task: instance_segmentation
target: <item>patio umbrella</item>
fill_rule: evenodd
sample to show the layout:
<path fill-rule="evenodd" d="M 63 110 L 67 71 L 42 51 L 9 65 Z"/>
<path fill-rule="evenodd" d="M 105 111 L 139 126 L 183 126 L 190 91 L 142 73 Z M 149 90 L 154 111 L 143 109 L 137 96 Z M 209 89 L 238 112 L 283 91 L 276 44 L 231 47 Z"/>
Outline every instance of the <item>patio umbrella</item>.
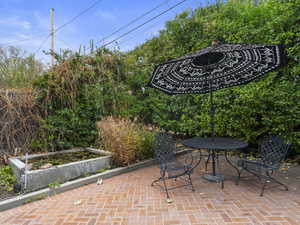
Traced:
<path fill-rule="evenodd" d="M 161 64 L 156 67 L 148 84 L 151 87 L 156 88 L 170 95 L 178 94 L 201 93 L 199 94 L 210 93 L 210 103 L 211 107 L 210 111 L 212 136 L 215 136 L 214 123 L 215 109 L 213 101 L 213 92 L 220 89 L 244 84 L 261 77 L 265 74 L 281 66 L 284 58 L 283 49 L 283 45 L 267 45 L 245 44 L 216 44 L 211 46 L 175 59 L 166 62 Z"/>

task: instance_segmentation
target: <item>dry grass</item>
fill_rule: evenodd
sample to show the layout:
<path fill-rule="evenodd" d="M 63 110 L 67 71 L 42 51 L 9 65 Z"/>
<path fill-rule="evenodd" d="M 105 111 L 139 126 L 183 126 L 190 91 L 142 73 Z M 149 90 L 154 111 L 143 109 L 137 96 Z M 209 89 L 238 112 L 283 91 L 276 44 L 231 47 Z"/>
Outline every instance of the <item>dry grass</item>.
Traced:
<path fill-rule="evenodd" d="M 41 119 L 39 111 L 37 106 L 35 103 L 35 95 L 32 89 L 11 89 L 7 90 L 0 90 L 0 133 L 1 131 L 0 140 L 0 148 L 2 151 L 4 158 L 11 155 L 17 155 L 26 152 L 31 142 L 36 136 L 40 123 Z"/>
<path fill-rule="evenodd" d="M 136 162 L 153 156 L 152 146 L 154 138 L 154 134 L 151 130 L 152 128 L 139 124 L 133 122 L 128 119 L 112 117 L 108 117 L 96 123 L 99 133 L 100 143 L 104 149 L 113 153 L 113 157 L 114 161 L 117 165 L 128 165 Z"/>

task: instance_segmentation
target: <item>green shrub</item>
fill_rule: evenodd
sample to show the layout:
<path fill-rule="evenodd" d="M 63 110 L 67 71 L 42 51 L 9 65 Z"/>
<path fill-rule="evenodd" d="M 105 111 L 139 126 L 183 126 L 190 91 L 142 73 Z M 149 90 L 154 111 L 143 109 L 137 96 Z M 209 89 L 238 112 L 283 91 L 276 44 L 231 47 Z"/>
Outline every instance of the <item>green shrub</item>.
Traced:
<path fill-rule="evenodd" d="M 153 149 L 154 133 L 150 131 L 148 127 L 133 122 L 128 119 L 122 118 L 111 117 L 107 117 L 97 123 L 99 133 L 100 141 L 105 150 L 112 152 L 113 156 L 113 160 L 116 165 L 121 166 L 128 165 L 136 162 L 142 160 L 147 159 L 153 157 Z"/>
<path fill-rule="evenodd" d="M 45 73 L 35 81 L 35 87 L 38 93 L 38 102 L 44 114 L 43 126 L 41 131 L 39 141 L 33 142 L 33 147 L 50 150 L 66 149 L 76 146 L 93 146 L 97 138 L 97 132 L 95 123 L 105 115 L 115 114 L 123 105 L 118 103 L 120 97 L 117 93 L 120 88 L 117 84 L 123 79 L 120 68 L 122 64 L 120 58 L 117 54 L 112 52 L 100 50 L 92 56 L 82 56 L 77 53 L 66 58 L 61 58 L 57 56 L 60 62 Z"/>
<path fill-rule="evenodd" d="M 0 169 L 0 185 L 1 189 L 4 189 L 8 191 L 12 191 L 13 189 L 14 182 L 16 181 L 16 178 L 10 166 L 5 166 L 1 168 Z"/>

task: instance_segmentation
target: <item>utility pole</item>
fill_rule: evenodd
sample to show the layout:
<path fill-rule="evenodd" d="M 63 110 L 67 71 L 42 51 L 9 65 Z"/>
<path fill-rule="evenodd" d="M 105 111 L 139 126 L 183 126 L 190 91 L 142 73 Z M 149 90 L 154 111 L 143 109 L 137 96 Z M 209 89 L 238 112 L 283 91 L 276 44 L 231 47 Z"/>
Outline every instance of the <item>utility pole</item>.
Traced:
<path fill-rule="evenodd" d="M 54 41 L 54 32 L 55 34 L 54 25 L 54 8 L 51 8 L 50 11 L 50 17 L 51 25 L 50 29 L 51 41 L 51 64 L 53 67 L 54 63 L 54 49 L 55 51 L 54 47 L 55 49 L 54 43 L 55 39 Z"/>

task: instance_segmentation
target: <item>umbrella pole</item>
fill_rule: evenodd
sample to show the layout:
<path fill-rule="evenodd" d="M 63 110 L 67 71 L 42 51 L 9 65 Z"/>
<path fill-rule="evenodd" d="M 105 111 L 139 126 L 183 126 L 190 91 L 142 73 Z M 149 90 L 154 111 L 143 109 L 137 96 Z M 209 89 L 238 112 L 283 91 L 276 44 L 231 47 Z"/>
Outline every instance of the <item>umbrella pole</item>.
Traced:
<path fill-rule="evenodd" d="M 211 87 L 210 94 L 210 106 L 211 104 L 210 113 L 210 118 L 212 137 L 215 137 L 215 123 L 214 118 L 215 114 L 214 109 L 213 96 L 213 92 Z M 212 87 L 212 84 L 211 85 Z"/>
<path fill-rule="evenodd" d="M 215 136 L 214 125 L 214 113 L 213 96 L 213 92 L 211 87 L 210 96 L 210 103 L 211 107 L 210 112 L 211 126 L 212 138 L 216 137 Z M 212 170 L 213 176 L 216 176 L 216 162 L 215 158 L 216 158 L 215 152 L 212 148 Z M 212 87 L 212 84 L 211 85 Z"/>
<path fill-rule="evenodd" d="M 211 76 L 210 85 L 210 107 L 211 105 L 210 112 L 210 118 L 212 137 L 213 139 L 215 136 L 215 123 L 214 119 L 215 115 L 214 107 L 213 96 L 213 92 L 212 88 L 213 82 L 213 77 L 212 77 Z M 216 155 L 214 149 L 212 149 L 212 175 L 215 176 L 216 176 Z M 212 75 L 213 76 L 213 73 Z"/>

